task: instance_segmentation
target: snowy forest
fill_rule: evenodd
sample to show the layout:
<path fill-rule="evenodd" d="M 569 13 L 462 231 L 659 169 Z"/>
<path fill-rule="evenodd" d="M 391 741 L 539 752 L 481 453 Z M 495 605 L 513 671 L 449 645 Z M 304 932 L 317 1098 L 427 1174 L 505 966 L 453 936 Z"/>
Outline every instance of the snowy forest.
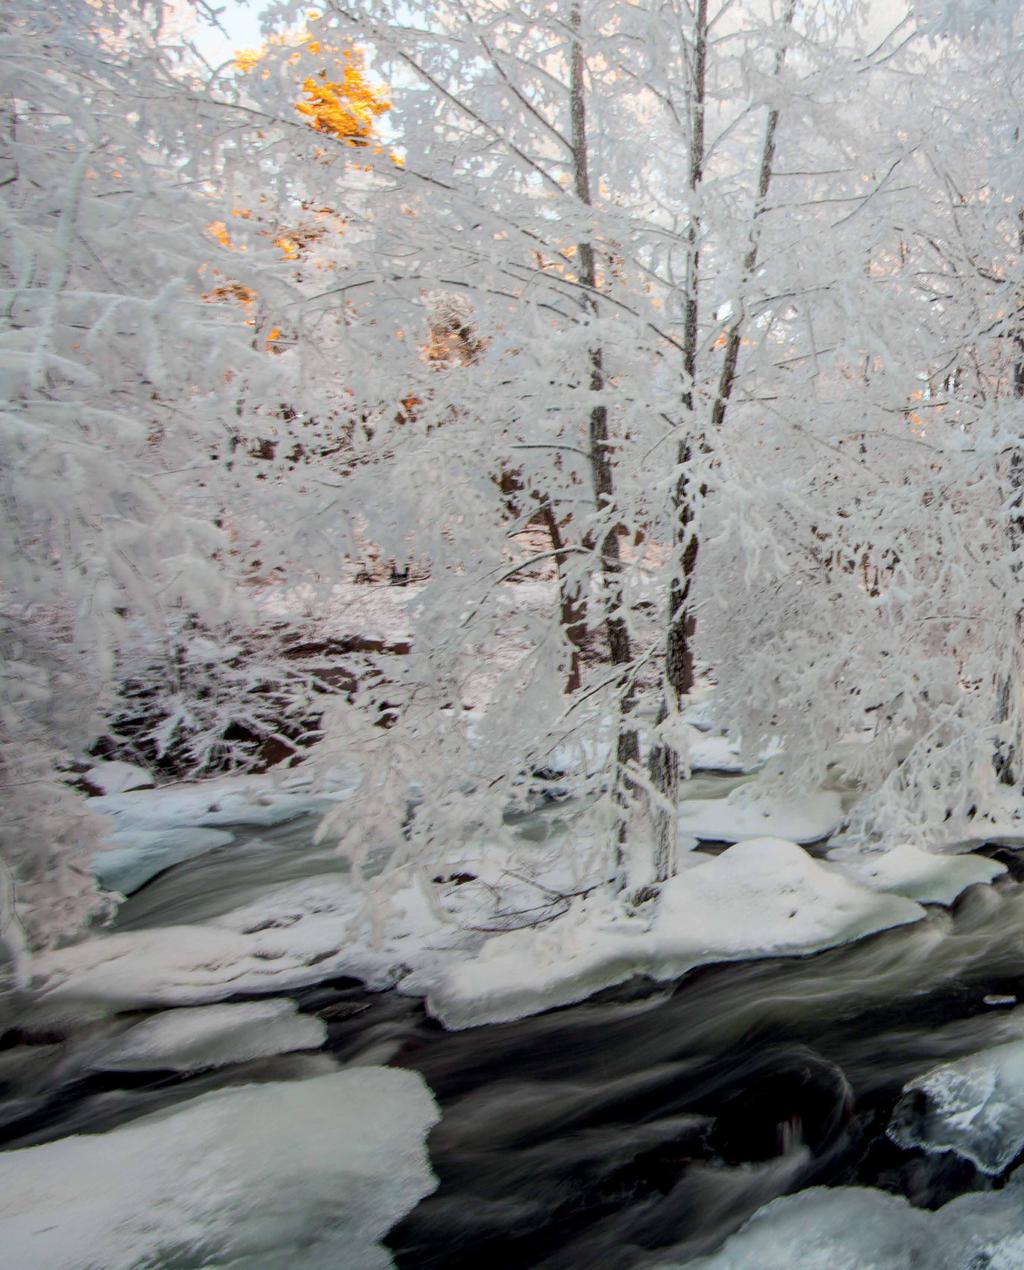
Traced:
<path fill-rule="evenodd" d="M 534 1270 L 1024 1270 L 1024 4 L 1019 0 L 327 0 L 313 8 L 284 0 L 3 0 L 0 153 L 0 525 L 0 1270 Z"/>

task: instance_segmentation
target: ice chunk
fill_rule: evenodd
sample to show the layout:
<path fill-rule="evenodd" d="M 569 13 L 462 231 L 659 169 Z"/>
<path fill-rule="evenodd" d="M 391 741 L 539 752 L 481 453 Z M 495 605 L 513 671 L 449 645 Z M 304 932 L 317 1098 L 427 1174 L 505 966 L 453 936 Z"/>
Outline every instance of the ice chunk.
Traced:
<path fill-rule="evenodd" d="M 818 861 L 793 843 L 766 838 L 736 845 L 662 884 L 657 902 L 632 915 L 616 900 L 596 896 L 546 927 L 501 934 L 487 941 L 476 958 L 455 963 L 428 991 L 428 1009 L 450 1029 L 504 1021 L 584 999 L 596 991 L 641 974 L 665 981 L 702 964 L 769 955 L 800 955 L 850 941 L 879 930 L 922 919 L 925 910 L 906 898 L 872 892 Z"/>
<path fill-rule="evenodd" d="M 1020 1270 L 1024 1263 L 1024 1188 L 1013 1180 L 1004 1190 L 964 1195 L 934 1212 L 912 1207 L 905 1198 L 874 1189 L 850 1187 L 814 1188 L 775 1200 L 761 1208 L 716 1254 L 685 1262 L 686 1270 L 982 1270 Z M 665 1259 L 651 1270 L 680 1270 L 682 1263 Z"/>
<path fill-rule="evenodd" d="M 888 1129 L 889 1136 L 902 1147 L 921 1147 L 930 1152 L 953 1151 L 970 1160 L 982 1171 L 993 1175 L 1003 1172 L 1024 1149 L 1024 1038 L 995 1046 L 938 1066 L 907 1084 Z M 1024 1030 L 1024 1008 L 1009 1014 L 1008 1021 Z"/>
<path fill-rule="evenodd" d="M 924 1270 L 939 1270 L 939 1242 L 927 1212 L 912 1208 L 904 1198 L 872 1189 L 852 1188 L 814 1188 L 766 1204 L 718 1253 L 689 1262 L 685 1270 Z M 676 1270 L 672 1263 L 665 1262 L 656 1270 Z"/>
<path fill-rule="evenodd" d="M 0 1260 L 4 1266 L 53 1270 L 136 1270 L 140 1266 L 172 1266 L 179 1270 L 216 1265 L 239 1270 L 287 1266 L 292 1270 L 321 1270 L 329 1266 L 383 1270 L 394 1263 L 379 1241 L 390 1227 L 436 1186 L 423 1141 L 439 1114 L 422 1077 L 410 1071 L 356 1067 L 307 1080 L 222 1089 L 101 1134 L 66 1138 L 46 1145 L 0 1153 Z"/>
<path fill-rule="evenodd" d="M 128 830 L 116 832 L 109 838 L 113 846 L 94 855 L 90 864 L 101 887 L 127 895 L 139 889 L 148 881 L 171 866 L 232 842 L 235 836 L 227 831 L 204 828 L 170 828 L 152 831 Z"/>
<path fill-rule="evenodd" d="M 1008 870 L 1005 865 L 985 857 L 972 854 L 950 856 L 933 854 L 909 844 L 901 844 L 883 853 L 837 860 L 836 865 L 848 876 L 873 890 L 886 891 L 925 903 L 950 904 L 969 886 L 980 883 L 990 883 Z"/>
<path fill-rule="evenodd" d="M 747 785 L 722 798 L 684 800 L 680 805 L 679 830 L 703 840 L 736 843 L 767 836 L 801 844 L 813 843 L 829 837 L 842 822 L 843 814 L 839 793 L 819 792 L 799 798 L 784 799 L 756 793 Z"/>
<path fill-rule="evenodd" d="M 318 1017 L 298 1014 L 296 1003 L 288 999 L 178 1009 L 161 1013 L 128 1029 L 90 1063 L 100 1070 L 166 1070 L 189 1071 L 226 1065 L 298 1050 L 319 1048 L 327 1039 L 326 1025 Z"/>

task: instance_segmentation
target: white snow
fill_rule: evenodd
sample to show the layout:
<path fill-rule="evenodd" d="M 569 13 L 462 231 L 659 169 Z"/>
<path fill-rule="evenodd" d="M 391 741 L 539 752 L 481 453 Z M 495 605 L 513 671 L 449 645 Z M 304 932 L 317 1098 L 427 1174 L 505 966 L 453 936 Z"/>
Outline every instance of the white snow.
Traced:
<path fill-rule="evenodd" d="M 436 1186 L 423 1143 L 439 1114 L 424 1081 L 413 1072 L 364 1066 L 305 1080 L 238 1087 L 212 1092 L 102 1134 L 70 1137 L 46 1145 L 0 1153 L 0 1266 L 54 1270 L 136 1270 L 141 1265 L 184 1269 L 215 1265 L 250 1270 L 288 1265 L 293 1270 L 321 1270 L 328 1266 L 381 1270 L 394 1264 L 379 1242 L 390 1227 Z"/>
<path fill-rule="evenodd" d="M 974 854 L 949 856 L 930 853 L 907 842 L 882 853 L 836 859 L 836 867 L 850 878 L 871 889 L 901 895 L 919 902 L 949 905 L 969 886 L 981 883 L 989 883 L 1007 871 L 1005 864 Z"/>
<path fill-rule="evenodd" d="M 414 965 L 445 964 L 453 948 L 478 947 L 483 937 L 445 923 L 420 885 L 402 886 L 373 917 L 374 931 L 363 908 L 365 901 L 345 875 L 329 874 L 280 886 L 254 903 L 201 923 L 102 934 L 68 947 L 40 952 L 29 964 L 36 1005 L 43 1017 L 156 1006 L 171 1007 L 209 1004 L 237 994 L 283 995 L 298 987 L 341 975 L 353 975 L 377 989 L 391 986 Z M 468 899 L 468 887 L 454 890 Z M 529 902 L 537 903 L 535 890 Z"/>
<path fill-rule="evenodd" d="M 725 774 L 745 774 L 755 772 L 764 766 L 765 762 L 779 752 L 780 746 L 777 740 L 771 744 L 753 760 L 748 762 L 742 756 L 742 747 L 738 740 L 726 734 L 721 735 L 703 731 L 692 725 L 684 724 L 684 741 L 688 763 L 692 770 L 717 772 Z"/>
<path fill-rule="evenodd" d="M 268 827 L 308 814 L 322 814 L 351 796 L 360 783 L 356 769 L 331 771 L 328 779 L 329 791 L 313 794 L 309 788 L 313 776 L 306 772 L 233 776 L 146 789 L 131 789 L 90 799 L 90 808 L 110 817 L 114 826 L 107 838 L 109 847 L 93 855 L 91 866 L 101 886 L 127 896 L 166 868 L 232 842 L 234 836 L 222 827 L 236 825 Z"/>
<path fill-rule="evenodd" d="M 121 761 L 102 761 L 95 764 L 84 773 L 84 779 L 95 789 L 99 790 L 103 794 L 116 794 L 147 787 L 152 787 L 154 783 L 151 773 L 141 767 Z"/>
<path fill-rule="evenodd" d="M 889 1136 L 902 1147 L 920 1147 L 934 1153 L 951 1150 L 973 1162 L 981 1171 L 995 1175 L 1005 1170 L 1024 1149 L 1024 1039 L 1007 1042 L 938 1066 L 904 1086 L 907 1095 L 919 1090 L 926 1100 L 922 1109 L 915 1098 L 907 1097 L 898 1106 L 888 1129 Z M 1008 1018 L 1008 1023 L 1024 1033 L 1024 1009 L 1017 1009 Z"/>
<path fill-rule="evenodd" d="M 110 836 L 111 847 L 93 855 L 91 866 L 99 884 L 106 889 L 126 895 L 133 893 L 155 876 L 173 865 L 232 842 L 234 834 L 221 830 L 187 827 L 152 830 L 120 830 Z"/>
<path fill-rule="evenodd" d="M 428 990 L 428 1009 L 450 1029 L 513 1019 L 582 999 L 599 990 L 638 975 L 669 980 L 701 964 L 768 955 L 800 955 L 853 940 L 879 930 L 919 920 L 925 911 L 911 900 L 873 892 L 820 863 L 792 842 L 763 838 L 739 844 L 665 882 L 649 916 L 628 913 L 616 900 L 601 895 L 578 903 L 574 914 L 543 928 L 500 934 L 487 941 L 476 959 L 454 963 L 437 983 L 417 983 Z"/>
<path fill-rule="evenodd" d="M 717 1253 L 684 1263 L 687 1270 L 972 1270 L 1019 1270 L 1024 1263 L 1024 1197 L 1020 1183 L 1013 1182 L 1003 1191 L 965 1194 L 934 1212 L 913 1207 L 902 1197 L 878 1190 L 857 1187 L 813 1188 L 772 1201 L 757 1212 Z M 651 1270 L 680 1270 L 681 1262 L 664 1260 Z"/>
<path fill-rule="evenodd" d="M 240 824 L 264 826 L 278 824 L 303 814 L 321 812 L 351 794 L 356 782 L 328 794 L 313 795 L 309 791 L 283 785 L 270 775 L 223 777 L 211 780 L 103 796 L 90 801 L 90 808 L 113 817 L 118 830 L 155 831 L 159 829 Z"/>
<path fill-rule="evenodd" d="M 809 844 L 829 837 L 843 821 L 843 811 L 839 793 L 824 791 L 797 798 L 769 795 L 746 784 L 722 798 L 685 799 L 680 805 L 679 831 L 702 840 L 737 843 L 767 836 L 801 844 Z"/>
<path fill-rule="evenodd" d="M 91 1061 L 91 1067 L 103 1070 L 165 1070 L 190 1071 L 216 1067 L 299 1050 L 320 1048 L 327 1039 L 327 1027 L 319 1017 L 298 1014 L 296 1003 L 288 998 L 266 1001 L 228 1004 L 171 1010 L 155 1015 L 128 1029 Z"/>
<path fill-rule="evenodd" d="M 280 994 L 344 971 L 346 928 L 359 903 L 349 887 L 337 878 L 324 878 L 291 885 L 267 896 L 256 910 L 236 910 L 205 924 L 182 925 L 102 934 L 66 948 L 41 952 L 31 963 L 32 982 L 42 1007 L 87 1002 L 115 1009 L 205 1004 L 241 993 Z"/>

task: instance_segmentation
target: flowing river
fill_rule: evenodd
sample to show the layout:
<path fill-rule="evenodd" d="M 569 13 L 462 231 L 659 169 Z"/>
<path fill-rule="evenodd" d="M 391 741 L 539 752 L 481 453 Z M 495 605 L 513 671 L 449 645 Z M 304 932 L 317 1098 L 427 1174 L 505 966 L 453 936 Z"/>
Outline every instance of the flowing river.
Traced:
<path fill-rule="evenodd" d="M 420 1002 L 394 992 L 371 994 L 352 981 L 327 982 L 295 993 L 300 1009 L 326 1021 L 331 1063 L 385 1063 L 422 1072 L 444 1114 L 427 1142 L 440 1186 L 391 1232 L 387 1241 L 401 1270 L 475 1270 L 482 1267 L 618 1270 L 678 1266 L 715 1249 L 758 1208 L 775 1197 L 817 1185 L 871 1185 L 931 1209 L 964 1192 L 1001 1185 L 959 1156 L 900 1149 L 884 1133 L 904 1083 L 937 1064 L 999 1042 L 1009 1008 L 1024 994 L 1024 886 L 1012 852 L 993 848 L 1012 868 L 995 886 L 971 888 L 951 911 L 933 908 L 925 921 L 819 954 L 706 967 L 669 986 L 635 981 L 584 1003 L 520 1021 L 449 1034 L 425 1016 Z M 13 1027 L 0 1047 L 0 1131 L 4 1148 L 34 1145 L 77 1132 L 98 1132 L 228 1083 L 303 1078 L 324 1069 L 323 1055 L 284 1055 L 197 1074 L 93 1072 L 67 1061 L 76 1037 L 25 1033 Z M 116 924 L 125 929 L 201 920 L 250 900 L 276 884 L 342 867 L 329 848 L 310 845 L 315 820 L 309 817 L 257 833 L 240 829 L 235 844 L 171 868 L 124 904 Z"/>

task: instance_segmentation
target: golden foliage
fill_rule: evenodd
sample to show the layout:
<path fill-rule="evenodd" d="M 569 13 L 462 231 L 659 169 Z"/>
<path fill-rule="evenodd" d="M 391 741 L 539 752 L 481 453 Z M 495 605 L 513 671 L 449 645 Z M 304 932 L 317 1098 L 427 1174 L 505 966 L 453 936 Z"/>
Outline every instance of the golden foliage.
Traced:
<path fill-rule="evenodd" d="M 321 40 L 307 30 L 297 35 L 272 37 L 261 49 L 240 51 L 235 58 L 236 67 L 243 73 L 250 74 L 259 69 L 273 46 L 293 48 L 287 62 L 300 66 L 310 59 L 315 59 L 319 67 L 301 79 L 304 98 L 296 102 L 295 109 L 306 118 L 314 130 L 357 147 L 371 144 L 378 119 L 392 108 L 383 89 L 373 85 L 366 76 L 363 55 L 359 49 L 351 47 L 338 48 Z M 260 74 L 268 76 L 270 70 L 263 66 Z M 318 19 L 310 15 L 311 24 Z"/>

